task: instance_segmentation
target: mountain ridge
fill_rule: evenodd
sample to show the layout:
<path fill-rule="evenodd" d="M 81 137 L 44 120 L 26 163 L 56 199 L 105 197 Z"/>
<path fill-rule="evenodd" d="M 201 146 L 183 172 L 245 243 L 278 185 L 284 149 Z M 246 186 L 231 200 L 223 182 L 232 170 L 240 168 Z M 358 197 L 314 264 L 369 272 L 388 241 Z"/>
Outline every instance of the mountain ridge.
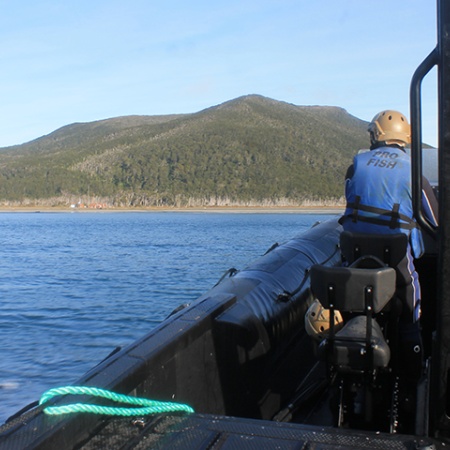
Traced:
<path fill-rule="evenodd" d="M 113 206 L 193 206 L 255 204 L 295 205 L 306 201 L 337 202 L 342 196 L 345 171 L 357 149 L 368 146 L 367 123 L 351 115 L 342 108 L 331 106 L 299 106 L 253 94 L 239 97 L 194 113 L 151 116 L 125 116 L 91 122 L 69 124 L 51 133 L 24 144 L 0 149 L 0 203 L 66 204 L 91 197 Z"/>

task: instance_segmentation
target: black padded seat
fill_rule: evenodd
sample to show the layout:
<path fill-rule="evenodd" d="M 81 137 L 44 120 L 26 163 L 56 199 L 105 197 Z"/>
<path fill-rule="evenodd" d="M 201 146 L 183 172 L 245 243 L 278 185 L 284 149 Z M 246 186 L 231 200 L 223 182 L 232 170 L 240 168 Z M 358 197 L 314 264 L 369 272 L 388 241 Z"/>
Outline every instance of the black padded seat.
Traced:
<path fill-rule="evenodd" d="M 346 311 L 351 312 L 366 312 L 366 288 L 372 287 L 372 306 L 374 314 L 380 312 L 392 297 L 395 291 L 395 283 L 396 277 L 395 270 L 389 267 L 363 268 L 357 267 L 357 261 L 354 266 L 348 267 L 330 267 L 319 265 L 313 265 L 310 272 L 312 292 L 325 308 L 329 309 L 332 306 L 342 312 Z"/>
<path fill-rule="evenodd" d="M 390 234 L 372 234 L 358 233 L 343 231 L 340 236 L 340 242 L 341 252 L 344 259 L 349 265 L 360 257 L 366 255 L 370 255 L 378 258 L 386 265 L 392 267 L 396 267 L 406 254 L 408 242 L 408 237 L 404 233 Z"/>
<path fill-rule="evenodd" d="M 313 265 L 310 271 L 312 292 L 325 308 L 330 309 L 330 328 L 328 337 L 322 341 L 319 347 L 319 356 L 325 359 L 340 372 L 359 372 L 388 367 L 390 359 L 390 349 L 384 338 L 381 328 L 373 316 L 382 310 L 394 295 L 395 289 L 396 274 L 394 269 L 386 266 L 376 258 L 361 257 L 349 267 L 328 267 L 320 265 Z M 350 318 L 343 328 L 335 333 L 334 328 L 334 310 L 360 314 Z"/>

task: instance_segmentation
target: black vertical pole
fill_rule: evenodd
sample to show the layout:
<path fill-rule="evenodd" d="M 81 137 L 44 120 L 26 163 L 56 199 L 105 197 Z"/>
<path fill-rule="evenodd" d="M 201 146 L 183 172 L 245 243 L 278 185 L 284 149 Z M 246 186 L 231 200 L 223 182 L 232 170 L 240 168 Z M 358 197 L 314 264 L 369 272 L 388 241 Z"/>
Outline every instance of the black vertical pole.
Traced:
<path fill-rule="evenodd" d="M 432 421 L 432 430 L 436 436 L 450 436 L 450 0 L 438 0 L 437 6 L 438 20 L 438 65 L 439 133 L 438 137 L 439 155 L 439 249 L 438 272 L 437 327 L 433 365 L 433 378 L 430 410 Z"/>

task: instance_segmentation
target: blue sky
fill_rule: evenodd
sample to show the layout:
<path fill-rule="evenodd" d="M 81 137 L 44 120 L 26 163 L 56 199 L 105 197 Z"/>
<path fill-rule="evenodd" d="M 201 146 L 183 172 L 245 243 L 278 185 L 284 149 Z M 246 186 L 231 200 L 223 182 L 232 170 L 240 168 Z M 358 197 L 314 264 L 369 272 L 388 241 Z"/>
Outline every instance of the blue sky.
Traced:
<path fill-rule="evenodd" d="M 409 85 L 414 70 L 436 44 L 436 6 L 434 1 L 414 0 L 217 0 L 213 1 L 193 0 L 106 0 L 0 0 L 0 147 L 27 142 L 73 122 L 85 122 L 132 114 L 150 115 L 195 112 L 243 95 L 257 94 L 299 105 L 329 105 L 342 107 L 357 118 L 369 120 L 382 109 L 398 109 L 409 117 Z M 423 84 L 424 141 L 436 146 L 436 72 L 434 69 Z"/>

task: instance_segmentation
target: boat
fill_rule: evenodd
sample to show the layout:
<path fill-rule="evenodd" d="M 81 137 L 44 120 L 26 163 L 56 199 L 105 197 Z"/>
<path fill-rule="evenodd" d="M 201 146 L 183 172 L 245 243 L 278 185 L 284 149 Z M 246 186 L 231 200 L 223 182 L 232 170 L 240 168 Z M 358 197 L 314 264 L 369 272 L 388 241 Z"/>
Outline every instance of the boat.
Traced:
<path fill-rule="evenodd" d="M 402 378 L 398 368 L 399 353 L 395 337 L 397 314 L 392 264 L 404 250 L 404 242 L 394 238 L 385 242 L 343 233 L 337 217 L 315 225 L 308 231 L 270 248 L 268 252 L 242 271 L 231 270 L 213 287 L 190 305 L 182 305 L 157 327 L 132 344 L 113 353 L 79 379 L 75 385 L 51 393 L 39 403 L 17 413 L 0 427 L 0 449 L 197 449 L 266 448 L 289 449 L 390 449 L 423 449 L 444 448 L 450 444 L 450 287 L 450 221 L 446 218 L 450 211 L 450 107 L 450 38 L 447 32 L 450 26 L 450 3 L 438 0 L 438 43 L 413 75 L 411 86 L 412 161 L 413 199 L 416 219 L 426 234 L 426 253 L 416 264 L 423 292 L 422 335 L 425 347 L 425 365 L 408 410 L 402 402 Z M 422 170 L 420 87 L 424 76 L 438 65 L 439 88 L 439 185 L 440 226 L 438 234 L 426 221 L 420 206 Z M 317 339 L 308 333 L 307 320 L 318 300 L 328 313 L 329 330 Z M 124 401 L 129 415 L 116 415 L 112 403 Z M 336 319 L 338 310 L 353 312 L 344 319 L 344 326 Z M 350 263 L 342 266 L 343 253 Z M 146 407 L 153 408 L 152 414 L 143 413 Z M 144 408 L 130 411 L 136 404 Z"/>

